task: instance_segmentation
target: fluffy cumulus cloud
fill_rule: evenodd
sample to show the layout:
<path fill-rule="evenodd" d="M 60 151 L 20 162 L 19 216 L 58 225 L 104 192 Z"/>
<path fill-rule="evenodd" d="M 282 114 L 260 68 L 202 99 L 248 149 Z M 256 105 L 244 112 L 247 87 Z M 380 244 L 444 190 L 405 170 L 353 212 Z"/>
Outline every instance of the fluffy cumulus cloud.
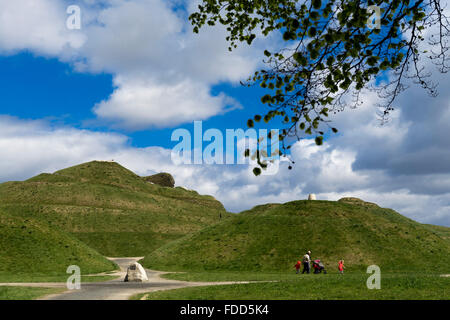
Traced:
<path fill-rule="evenodd" d="M 66 7 L 63 2 L 48 0 L 16 0 L 14 1 L 0 1 L 0 54 L 10 54 L 25 50 L 29 50 L 41 55 L 50 56 L 67 56 L 71 50 L 80 48 L 85 43 L 85 35 L 75 32 L 71 32 L 66 27 Z"/>
<path fill-rule="evenodd" d="M 211 86 L 222 81 L 235 82 L 247 76 L 255 67 L 255 53 L 248 48 L 228 53 L 224 30 L 218 27 L 195 35 L 191 31 L 186 12 L 175 12 L 169 2 L 158 0 L 137 0 L 135 1 L 117 1 L 99 12 L 97 22 L 86 27 L 87 41 L 80 51 L 84 59 L 76 62 L 79 69 L 84 70 L 108 72 L 115 74 L 116 90 L 110 97 L 97 105 L 93 110 L 99 118 L 128 129 L 142 129 L 148 127 L 172 126 L 194 120 L 206 119 L 236 106 L 234 100 L 224 95 L 212 96 L 210 92 Z"/>
<path fill-rule="evenodd" d="M 195 83 L 190 80 L 185 80 L 178 83 L 166 84 L 156 84 L 150 81 L 140 81 L 136 82 L 127 80 L 116 79 L 117 88 L 108 99 L 99 103 L 95 106 L 94 111 L 100 118 L 104 119 L 113 124 L 128 128 L 138 128 L 143 129 L 147 127 L 151 124 L 154 127 L 162 127 L 173 126 L 180 123 L 189 122 L 194 119 L 199 120 L 203 120 L 226 111 L 226 109 L 240 107 L 239 103 L 230 97 L 223 94 L 216 96 L 210 96 L 208 87 L 201 83 Z M 228 106 L 225 110 L 224 106 Z"/>
<path fill-rule="evenodd" d="M 79 72 L 105 72 L 114 75 L 115 92 L 92 108 L 99 119 L 118 127 L 134 130 L 156 127 L 174 126 L 181 123 L 204 119 L 224 112 L 237 106 L 234 100 L 222 94 L 212 96 L 210 87 L 221 82 L 236 82 L 248 76 L 255 68 L 261 50 L 245 47 L 230 53 L 225 38 L 225 29 L 221 27 L 206 29 L 198 35 L 193 33 L 188 17 L 189 11 L 194 9 L 191 2 L 152 0 L 133 0 L 81 1 L 81 30 L 66 29 L 66 9 L 70 3 L 66 1 L 34 0 L 0 1 L 0 54 L 12 54 L 25 49 L 39 55 L 54 57 L 71 64 Z M 187 5 L 184 10 L 180 4 Z"/>

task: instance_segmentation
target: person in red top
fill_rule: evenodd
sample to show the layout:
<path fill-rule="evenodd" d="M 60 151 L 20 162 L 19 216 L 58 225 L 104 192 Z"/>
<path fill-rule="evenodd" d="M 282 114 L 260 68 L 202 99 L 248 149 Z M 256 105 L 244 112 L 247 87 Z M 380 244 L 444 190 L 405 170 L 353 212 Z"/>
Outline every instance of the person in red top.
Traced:
<path fill-rule="evenodd" d="M 296 274 L 298 274 L 300 270 L 301 266 L 301 261 L 297 261 L 297 262 L 294 266 L 296 269 Z"/>
<path fill-rule="evenodd" d="M 340 274 L 343 274 L 344 272 L 344 260 L 340 260 L 338 264 L 338 269 Z"/>

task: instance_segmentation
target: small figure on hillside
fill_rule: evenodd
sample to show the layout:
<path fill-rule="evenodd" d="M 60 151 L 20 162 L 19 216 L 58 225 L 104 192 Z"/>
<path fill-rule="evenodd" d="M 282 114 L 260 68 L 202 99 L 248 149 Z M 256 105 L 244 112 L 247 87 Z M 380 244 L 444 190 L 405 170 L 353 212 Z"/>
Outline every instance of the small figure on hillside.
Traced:
<path fill-rule="evenodd" d="M 303 275 L 306 272 L 308 275 L 310 272 L 310 265 L 311 259 L 310 254 L 311 256 L 311 251 L 308 251 L 303 257 L 303 268 L 304 266 L 302 273 Z"/>
<path fill-rule="evenodd" d="M 296 270 L 296 274 L 299 274 L 301 266 L 301 261 L 297 261 L 297 262 L 294 266 Z"/>
<path fill-rule="evenodd" d="M 338 269 L 340 274 L 343 274 L 344 272 L 344 260 L 340 260 L 338 264 Z"/>

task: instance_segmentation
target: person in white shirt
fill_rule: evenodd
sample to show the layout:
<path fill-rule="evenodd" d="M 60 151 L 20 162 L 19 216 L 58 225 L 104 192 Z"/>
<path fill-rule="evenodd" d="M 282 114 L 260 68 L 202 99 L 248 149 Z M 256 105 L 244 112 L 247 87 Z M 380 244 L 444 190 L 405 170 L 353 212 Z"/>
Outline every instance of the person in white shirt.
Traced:
<path fill-rule="evenodd" d="M 311 251 L 308 251 L 303 257 L 303 269 L 302 274 L 306 272 L 308 275 L 310 272 L 310 268 L 311 256 Z"/>

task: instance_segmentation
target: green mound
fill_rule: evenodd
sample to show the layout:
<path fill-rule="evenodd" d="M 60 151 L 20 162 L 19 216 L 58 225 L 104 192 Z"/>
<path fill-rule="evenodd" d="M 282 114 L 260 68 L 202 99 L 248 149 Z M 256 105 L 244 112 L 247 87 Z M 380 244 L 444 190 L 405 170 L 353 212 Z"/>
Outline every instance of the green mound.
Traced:
<path fill-rule="evenodd" d="M 157 174 L 143 178 L 148 182 L 150 182 L 161 186 L 173 188 L 175 185 L 175 181 L 173 177 L 168 173 L 159 173 Z"/>
<path fill-rule="evenodd" d="M 182 188 L 167 188 L 146 182 L 143 178 L 114 162 L 93 161 L 49 174 L 42 174 L 23 182 L 8 182 L 0 185 L 0 209 L 14 216 L 24 219 L 32 218 L 69 233 L 106 256 L 142 256 L 168 242 L 216 223 L 223 217 L 229 217 L 221 203 L 210 196 L 203 196 L 194 191 L 190 191 Z"/>
<path fill-rule="evenodd" d="M 358 198 L 352 197 L 346 197 L 339 199 L 338 202 L 350 204 L 358 205 L 366 207 L 378 207 L 378 205 L 374 203 L 364 201 Z"/>
<path fill-rule="evenodd" d="M 39 222 L 32 218 L 22 219 L 0 212 L 0 278 L 6 278 L 12 276 L 16 277 L 21 274 L 67 275 L 66 270 L 69 265 L 78 265 L 81 269 L 82 274 L 98 273 L 115 269 L 115 265 L 106 259 L 97 252 L 75 238 L 67 234 L 49 226 Z"/>
<path fill-rule="evenodd" d="M 335 272 L 339 260 L 344 259 L 347 270 L 364 270 L 369 265 L 376 264 L 384 271 L 394 272 L 415 271 L 438 273 L 450 273 L 450 243 L 428 228 L 389 209 L 384 209 L 374 205 L 362 205 L 361 200 L 356 204 L 351 204 L 344 201 L 335 202 L 327 201 L 295 201 L 284 204 L 270 204 L 259 206 L 237 215 L 233 218 L 161 247 L 145 258 L 144 266 L 156 269 L 179 271 L 254 271 L 281 272 L 292 271 L 294 263 L 308 250 L 312 250 L 312 259 L 321 259 L 329 270 Z"/>
<path fill-rule="evenodd" d="M 432 225 L 427 224 L 423 226 L 425 227 L 433 233 L 437 235 L 446 240 L 450 243 L 450 228 L 448 227 Z"/>

